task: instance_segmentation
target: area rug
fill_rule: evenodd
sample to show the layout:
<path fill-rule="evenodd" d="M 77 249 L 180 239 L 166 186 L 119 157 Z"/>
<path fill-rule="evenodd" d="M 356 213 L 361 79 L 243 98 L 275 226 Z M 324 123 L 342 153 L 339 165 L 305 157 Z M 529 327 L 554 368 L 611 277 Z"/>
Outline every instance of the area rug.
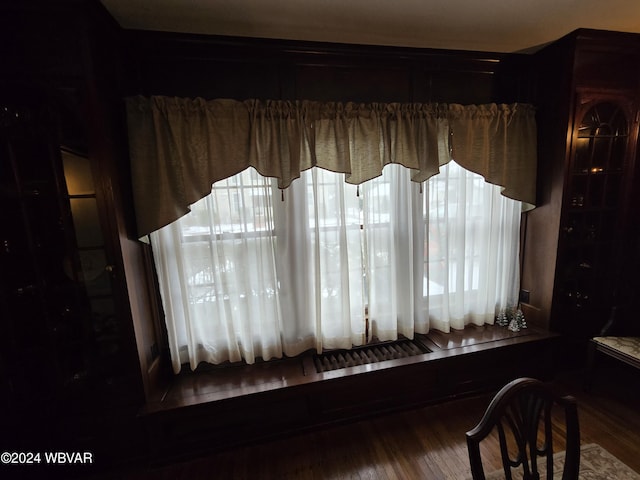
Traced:
<path fill-rule="evenodd" d="M 579 478 L 585 480 L 640 480 L 640 475 L 619 460 L 603 448 L 597 444 L 587 444 L 581 446 L 580 472 Z M 561 479 L 562 475 L 564 459 L 564 452 L 559 452 L 554 455 L 554 479 Z M 486 475 L 486 480 L 493 480 L 504 479 L 504 473 L 501 469 Z M 546 479 L 546 466 L 544 462 L 538 466 L 541 479 Z M 514 480 L 522 478 L 521 472 L 512 471 Z"/>

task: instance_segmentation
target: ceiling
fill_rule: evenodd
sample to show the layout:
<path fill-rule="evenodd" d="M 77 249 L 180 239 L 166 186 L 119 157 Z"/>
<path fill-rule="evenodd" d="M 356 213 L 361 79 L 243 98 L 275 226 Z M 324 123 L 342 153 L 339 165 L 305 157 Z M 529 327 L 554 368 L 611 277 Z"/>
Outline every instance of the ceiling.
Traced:
<path fill-rule="evenodd" d="M 640 0 L 100 0 L 123 28 L 149 30 L 346 43 L 504 52 L 531 51 L 578 28 L 590 28 L 640 33 Z"/>

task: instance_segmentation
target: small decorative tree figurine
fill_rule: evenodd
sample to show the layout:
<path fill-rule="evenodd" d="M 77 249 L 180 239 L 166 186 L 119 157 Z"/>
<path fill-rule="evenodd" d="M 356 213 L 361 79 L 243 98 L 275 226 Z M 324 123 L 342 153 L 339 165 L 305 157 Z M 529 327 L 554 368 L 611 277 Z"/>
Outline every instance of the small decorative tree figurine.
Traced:
<path fill-rule="evenodd" d="M 522 329 L 527 328 L 526 321 L 523 312 L 518 308 L 514 313 L 509 323 L 508 328 L 510 330 L 516 332 L 520 331 Z"/>
<path fill-rule="evenodd" d="M 496 324 L 500 326 L 506 327 L 510 330 L 516 332 L 521 330 L 527 328 L 526 320 L 522 311 L 518 308 L 509 307 L 501 309 L 496 318 Z"/>
<path fill-rule="evenodd" d="M 526 329 L 527 327 L 527 323 L 525 317 L 523 313 L 519 308 L 517 311 L 517 312 L 519 315 L 520 328 L 522 329 Z"/>
<path fill-rule="evenodd" d="M 501 309 L 498 315 L 496 320 L 496 324 L 503 327 L 508 325 L 509 323 L 509 317 L 505 308 Z"/>

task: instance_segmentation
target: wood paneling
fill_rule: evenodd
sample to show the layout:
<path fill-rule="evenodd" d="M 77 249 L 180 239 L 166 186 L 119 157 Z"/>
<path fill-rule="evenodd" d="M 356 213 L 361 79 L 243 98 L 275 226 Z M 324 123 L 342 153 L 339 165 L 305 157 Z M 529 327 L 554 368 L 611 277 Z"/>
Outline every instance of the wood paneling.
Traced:
<path fill-rule="evenodd" d="M 212 98 L 310 100 L 352 102 L 449 102 L 453 103 L 526 102 L 530 100 L 532 80 L 528 55 L 373 46 L 351 45 L 305 42 L 127 31 L 125 35 L 130 76 L 127 94 L 162 95 Z"/>

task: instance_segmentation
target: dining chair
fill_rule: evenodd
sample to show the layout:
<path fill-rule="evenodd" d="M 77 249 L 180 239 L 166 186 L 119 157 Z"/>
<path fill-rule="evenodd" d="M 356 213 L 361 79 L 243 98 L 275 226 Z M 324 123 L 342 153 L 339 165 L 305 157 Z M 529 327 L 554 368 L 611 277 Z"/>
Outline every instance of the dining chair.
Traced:
<path fill-rule="evenodd" d="M 564 462 L 562 476 L 563 480 L 578 479 L 580 456 L 580 435 L 576 400 L 570 396 L 559 396 L 549 387 L 541 381 L 531 378 L 518 378 L 504 386 L 493 398 L 479 423 L 471 430 L 466 433 L 471 472 L 473 480 L 486 480 L 480 449 L 481 442 L 495 430 L 497 430 L 502 465 L 505 479 L 511 480 L 513 472 L 520 472 L 517 478 L 536 480 L 540 478 L 538 458 L 545 457 L 546 467 L 546 479 L 554 479 L 553 442 L 554 419 L 560 417 L 564 423 L 566 433 Z M 552 409 L 558 406 L 564 411 L 564 416 L 552 417 Z"/>

